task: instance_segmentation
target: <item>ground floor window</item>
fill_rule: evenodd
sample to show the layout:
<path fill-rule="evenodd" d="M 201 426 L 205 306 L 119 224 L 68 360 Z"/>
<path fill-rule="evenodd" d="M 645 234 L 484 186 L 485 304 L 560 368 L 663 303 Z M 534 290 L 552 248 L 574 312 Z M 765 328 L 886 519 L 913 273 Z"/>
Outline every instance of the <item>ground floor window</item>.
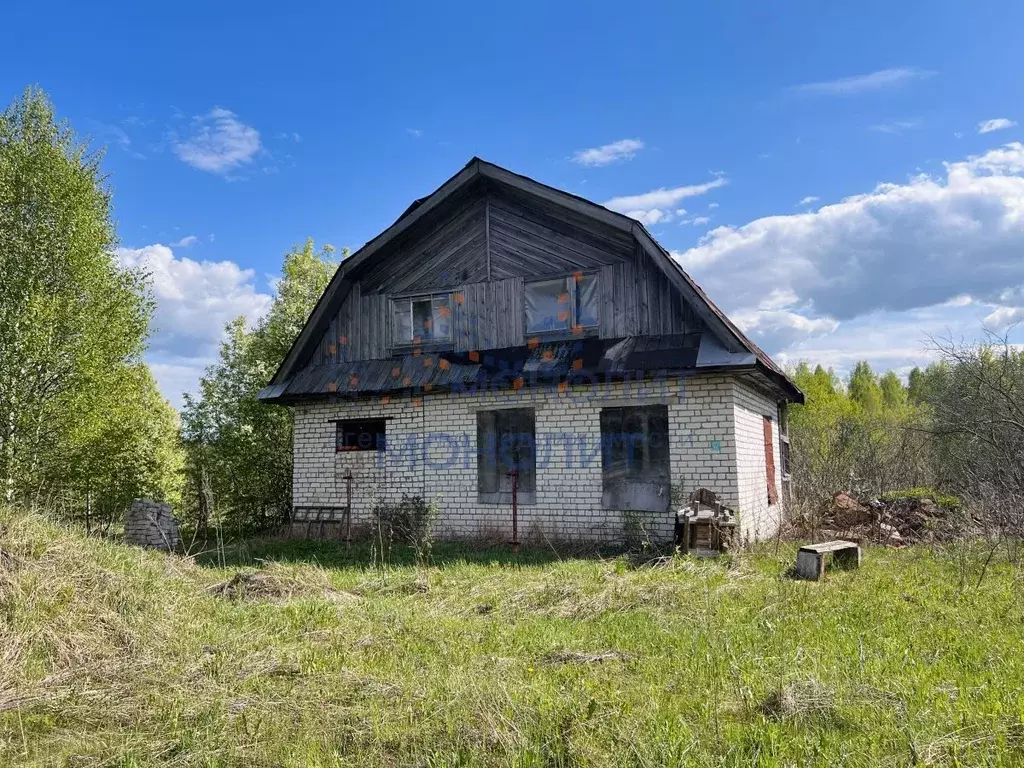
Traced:
<path fill-rule="evenodd" d="M 386 451 L 386 419 L 360 419 L 358 420 L 348 420 L 336 422 L 336 452 L 363 451 Z"/>
<path fill-rule="evenodd" d="M 669 505 L 670 475 L 668 421 L 668 408 L 664 405 L 605 408 L 601 410 L 603 506 L 608 509 L 656 511 L 666 511 Z"/>
<path fill-rule="evenodd" d="M 485 503 L 511 503 L 513 487 L 515 482 L 518 503 L 535 504 L 536 484 L 536 446 L 534 409 L 530 408 L 517 408 L 482 411 L 477 412 L 478 477 L 478 501 Z"/>

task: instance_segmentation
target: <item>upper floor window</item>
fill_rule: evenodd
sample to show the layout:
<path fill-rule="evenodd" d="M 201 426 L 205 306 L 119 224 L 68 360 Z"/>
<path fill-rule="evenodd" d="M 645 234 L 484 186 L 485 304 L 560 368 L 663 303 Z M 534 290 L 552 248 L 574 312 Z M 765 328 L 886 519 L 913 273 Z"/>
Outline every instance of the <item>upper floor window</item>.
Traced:
<path fill-rule="evenodd" d="M 450 341 L 452 337 L 452 318 L 451 295 L 447 293 L 396 299 L 392 301 L 393 323 L 393 345 L 408 345 Z"/>
<path fill-rule="evenodd" d="M 528 282 L 525 286 L 526 332 L 530 334 L 577 331 L 597 326 L 599 322 L 599 302 L 598 279 L 596 274 L 577 273 L 567 277 Z"/>

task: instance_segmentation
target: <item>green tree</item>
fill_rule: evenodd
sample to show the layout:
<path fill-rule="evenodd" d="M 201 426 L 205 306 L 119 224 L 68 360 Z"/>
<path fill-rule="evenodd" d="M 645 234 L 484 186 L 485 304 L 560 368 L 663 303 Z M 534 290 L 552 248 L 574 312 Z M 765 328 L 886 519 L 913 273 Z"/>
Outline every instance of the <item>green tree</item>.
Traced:
<path fill-rule="evenodd" d="M 888 371 L 879 379 L 879 387 L 881 395 L 881 400 L 884 407 L 890 410 L 898 410 L 904 407 L 908 401 L 907 391 L 899 377 L 894 371 Z"/>
<path fill-rule="evenodd" d="M 256 395 L 269 382 L 337 268 L 333 247 L 328 245 L 317 251 L 312 240 L 307 240 L 303 247 L 294 249 L 285 256 L 275 298 L 267 315 L 249 330 L 243 317 L 228 323 L 218 362 L 203 375 L 197 395 L 186 395 L 182 418 L 187 451 L 188 503 L 199 527 L 204 527 L 215 509 L 220 522 L 239 531 L 256 529 L 285 520 L 291 510 L 292 418 L 288 408 L 264 405 Z"/>
<path fill-rule="evenodd" d="M 110 213 L 111 194 L 101 170 L 102 152 L 91 152 L 66 123 L 56 120 L 53 107 L 44 92 L 30 88 L 0 115 L 0 289 L 0 481 L 5 499 L 46 499 L 61 491 L 79 469 L 68 461 L 81 454 L 96 421 L 108 418 L 101 404 L 125 382 L 125 366 L 137 366 L 146 340 L 152 305 L 143 273 L 121 268 L 113 254 L 115 235 Z"/>
<path fill-rule="evenodd" d="M 849 378 L 848 389 L 851 399 L 868 412 L 876 412 L 882 405 L 882 392 L 877 378 L 867 361 L 859 361 L 855 366 Z"/>

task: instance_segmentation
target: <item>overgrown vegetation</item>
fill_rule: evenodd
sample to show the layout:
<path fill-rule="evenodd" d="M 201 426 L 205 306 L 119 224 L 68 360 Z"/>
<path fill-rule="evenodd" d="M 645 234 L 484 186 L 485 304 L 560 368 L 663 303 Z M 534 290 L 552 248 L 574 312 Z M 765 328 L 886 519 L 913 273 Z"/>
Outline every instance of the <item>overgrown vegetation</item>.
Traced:
<path fill-rule="evenodd" d="M 429 561 L 435 538 L 435 529 L 440 516 L 440 509 L 436 501 L 427 500 L 422 497 L 403 494 L 400 501 L 392 503 L 379 502 L 374 507 L 371 514 L 373 528 L 372 537 L 373 545 L 382 564 L 390 562 L 393 548 L 397 545 L 405 546 L 412 552 L 417 563 L 424 564 Z"/>
<path fill-rule="evenodd" d="M 630 568 L 623 560 L 560 559 L 557 553 L 436 545 L 430 567 L 416 565 L 409 550 L 384 571 L 370 566 L 370 545 L 253 541 L 226 552 L 227 568 L 132 549 L 57 528 L 38 517 L 0 513 L 0 765 L 342 766 L 389 765 L 602 766 L 725 765 L 1018 765 L 1024 748 L 1019 692 L 1024 686 L 1024 607 L 1019 570 L 1002 548 L 978 587 L 979 560 L 936 549 L 869 549 L 860 571 L 835 571 L 820 583 L 796 582 L 782 575 L 794 557 L 788 546 L 713 561 L 671 559 L 653 567 Z"/>
<path fill-rule="evenodd" d="M 914 368 L 905 386 L 892 371 L 878 377 L 866 363 L 858 363 L 846 382 L 840 382 L 833 372 L 800 364 L 793 377 L 807 395 L 807 404 L 790 408 L 792 490 L 799 509 L 811 510 L 836 491 L 848 491 L 860 498 L 929 498 L 978 522 L 987 539 L 1024 538 L 1024 357 L 1024 353 L 1004 338 L 990 336 L 981 343 L 932 342 L 938 361 L 923 370 Z"/>
<path fill-rule="evenodd" d="M 186 395 L 182 415 L 182 430 L 186 453 L 185 516 L 203 533 L 211 522 L 238 536 L 285 522 L 291 511 L 292 417 L 287 407 L 263 405 L 255 395 L 270 381 L 337 267 L 332 246 L 326 245 L 317 252 L 312 240 L 286 254 L 271 311 L 250 328 L 243 317 L 228 324 L 218 362 L 209 368 L 201 379 L 198 395 Z"/>

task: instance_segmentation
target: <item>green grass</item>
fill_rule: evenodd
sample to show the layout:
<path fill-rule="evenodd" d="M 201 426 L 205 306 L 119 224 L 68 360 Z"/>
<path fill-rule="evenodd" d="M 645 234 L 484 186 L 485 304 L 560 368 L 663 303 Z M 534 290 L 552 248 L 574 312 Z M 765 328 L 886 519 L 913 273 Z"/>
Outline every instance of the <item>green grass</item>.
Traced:
<path fill-rule="evenodd" d="M 552 551 L 513 555 L 506 550 L 437 544 L 432 567 L 404 563 L 374 568 L 367 546 L 260 541 L 226 552 L 229 568 L 215 567 L 213 554 L 191 561 L 86 538 L 28 515 L 0 514 L 0 765 L 137 766 L 332 766 L 993 765 L 1024 765 L 1024 600 L 1019 572 L 1000 554 L 976 587 L 983 554 L 968 550 L 868 549 L 860 571 L 832 571 L 823 583 L 796 582 L 785 575 L 795 556 L 790 545 L 706 562 L 677 557 L 654 566 L 633 567 L 624 559 L 559 559 Z M 257 569 L 281 590 L 229 599 L 210 590 L 239 571 Z"/>
<path fill-rule="evenodd" d="M 952 510 L 961 509 L 962 503 L 958 497 L 942 493 L 933 488 L 918 487 L 909 489 L 888 492 L 881 496 L 881 500 L 889 502 L 915 500 L 929 498 L 942 507 Z"/>

